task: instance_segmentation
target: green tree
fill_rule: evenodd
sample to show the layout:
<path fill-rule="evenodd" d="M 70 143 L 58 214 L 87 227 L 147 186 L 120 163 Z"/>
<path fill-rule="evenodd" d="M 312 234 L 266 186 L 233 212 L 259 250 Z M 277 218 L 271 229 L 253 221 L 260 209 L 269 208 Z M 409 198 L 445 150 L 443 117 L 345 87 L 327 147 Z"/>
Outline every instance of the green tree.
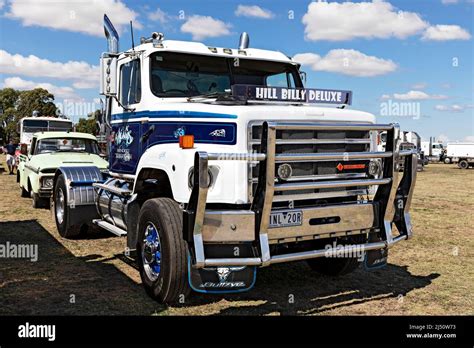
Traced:
<path fill-rule="evenodd" d="M 42 88 L 36 88 L 32 90 L 22 91 L 21 90 L 16 109 L 19 117 L 27 117 L 32 116 L 33 111 L 38 111 L 40 116 L 57 116 L 58 109 L 54 103 L 54 95 L 50 93 L 46 90 Z"/>
<path fill-rule="evenodd" d="M 32 116 L 33 111 L 38 111 L 39 115 L 44 116 L 57 116 L 58 110 L 54 102 L 54 95 L 42 88 L 37 88 L 32 90 L 18 91 L 11 88 L 0 89 L 0 106 L 4 112 L 0 116 L 0 136 L 5 143 L 10 138 L 19 138 L 16 129 L 18 121 L 22 118 Z"/>
<path fill-rule="evenodd" d="M 95 112 L 91 113 L 89 113 L 87 118 L 81 118 L 77 124 L 76 125 L 76 131 L 79 132 L 90 133 L 88 134 L 96 135 L 98 130 L 97 124 L 97 120 L 99 119 L 101 112 L 100 110 L 96 110 Z"/>
<path fill-rule="evenodd" d="M 3 110 L 0 114 L 0 137 L 3 142 L 8 142 L 9 137 L 16 137 L 16 108 L 20 92 L 11 88 L 0 89 L 0 108 Z"/>

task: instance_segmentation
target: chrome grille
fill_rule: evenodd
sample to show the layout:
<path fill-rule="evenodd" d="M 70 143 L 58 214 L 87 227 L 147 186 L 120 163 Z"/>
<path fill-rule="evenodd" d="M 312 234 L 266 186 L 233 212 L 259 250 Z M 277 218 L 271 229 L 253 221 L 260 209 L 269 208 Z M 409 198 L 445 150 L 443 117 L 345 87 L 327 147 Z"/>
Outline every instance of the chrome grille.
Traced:
<path fill-rule="evenodd" d="M 330 129 L 324 129 L 324 124 L 318 123 L 322 128 L 309 129 L 298 129 L 297 123 L 290 123 L 295 126 L 288 129 L 280 129 L 276 130 L 275 173 L 281 163 L 289 163 L 292 168 L 292 176 L 285 181 L 275 176 L 275 183 L 279 183 L 282 189 L 275 192 L 274 201 L 282 201 L 342 197 L 364 195 L 368 194 L 368 187 L 365 183 L 359 186 L 357 180 L 374 178 L 368 175 L 367 170 L 370 158 L 375 158 L 371 149 L 371 132 L 369 128 L 360 130 L 360 127 L 352 129 L 346 128 L 337 129 L 332 122 Z M 249 125 L 248 140 L 249 153 L 261 153 L 262 122 L 254 122 Z M 249 163 L 249 188 L 250 198 L 253 198 L 258 183 L 259 163 Z M 356 168 L 337 170 L 338 164 L 353 166 L 358 165 L 364 165 L 364 168 Z M 345 181 L 348 187 L 331 187 L 330 183 Z M 312 188 L 311 183 L 319 183 L 328 182 L 327 187 Z M 295 184 L 300 187 L 296 190 L 292 190 L 290 184 Z M 379 153 L 380 157 L 384 157 L 386 153 Z M 288 185 L 289 189 L 285 189 Z"/>

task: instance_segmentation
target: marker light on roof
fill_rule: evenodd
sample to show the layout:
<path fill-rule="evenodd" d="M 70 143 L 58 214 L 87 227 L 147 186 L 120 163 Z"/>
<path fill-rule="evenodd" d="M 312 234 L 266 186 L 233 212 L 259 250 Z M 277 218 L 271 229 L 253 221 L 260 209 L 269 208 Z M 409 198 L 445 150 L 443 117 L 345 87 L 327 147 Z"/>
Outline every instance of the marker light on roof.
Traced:
<path fill-rule="evenodd" d="M 209 50 L 213 53 L 217 53 L 217 48 L 215 47 L 208 47 Z"/>
<path fill-rule="evenodd" d="M 242 50 L 238 50 L 238 53 L 246 56 L 247 55 L 246 51 Z"/>
<path fill-rule="evenodd" d="M 224 47 L 223 52 L 227 54 L 232 54 L 232 49 L 226 48 L 225 49 Z"/>

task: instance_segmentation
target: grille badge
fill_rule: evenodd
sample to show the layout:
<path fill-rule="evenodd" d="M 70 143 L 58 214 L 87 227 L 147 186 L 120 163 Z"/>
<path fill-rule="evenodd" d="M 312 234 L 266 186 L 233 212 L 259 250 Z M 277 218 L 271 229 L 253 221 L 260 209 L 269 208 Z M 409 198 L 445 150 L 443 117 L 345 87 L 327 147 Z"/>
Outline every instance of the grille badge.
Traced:
<path fill-rule="evenodd" d="M 336 168 L 338 171 L 354 169 L 365 169 L 366 167 L 366 165 L 364 164 L 348 164 L 344 165 L 341 163 L 339 163 L 336 167 Z"/>

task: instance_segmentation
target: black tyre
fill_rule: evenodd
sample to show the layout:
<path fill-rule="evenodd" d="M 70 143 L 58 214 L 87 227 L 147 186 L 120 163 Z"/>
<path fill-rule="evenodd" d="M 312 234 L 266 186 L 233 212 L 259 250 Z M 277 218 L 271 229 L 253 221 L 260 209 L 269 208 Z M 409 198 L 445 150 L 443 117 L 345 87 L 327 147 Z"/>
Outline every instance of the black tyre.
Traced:
<path fill-rule="evenodd" d="M 46 205 L 46 200 L 43 198 L 42 198 L 37 194 L 33 192 L 31 193 L 32 203 L 32 207 L 36 209 L 39 208 L 45 207 Z"/>
<path fill-rule="evenodd" d="M 461 160 L 458 165 L 459 167 L 459 168 L 463 169 L 467 169 L 469 168 L 469 164 L 468 161 L 464 160 Z"/>
<path fill-rule="evenodd" d="M 319 273 L 330 276 L 340 276 L 351 273 L 359 267 L 362 262 L 358 257 L 322 257 L 320 258 L 306 260 L 311 269 Z M 365 243 L 367 239 L 365 235 L 356 236 L 350 237 L 346 240 L 341 240 L 337 243 L 343 245 L 350 244 L 358 244 Z"/>
<path fill-rule="evenodd" d="M 20 196 L 24 198 L 29 197 L 30 197 L 30 195 L 28 191 L 22 186 L 20 186 Z M 20 182 L 19 173 L 17 173 L 17 181 Z"/>
<path fill-rule="evenodd" d="M 59 175 L 53 190 L 53 210 L 57 228 L 60 235 L 65 238 L 73 238 L 79 236 L 83 230 L 81 224 L 70 225 L 70 218 L 71 210 L 66 201 L 67 189 L 64 177 L 63 175 Z"/>
<path fill-rule="evenodd" d="M 312 259 L 307 261 L 312 270 L 325 275 L 332 276 L 339 276 L 347 274 L 352 272 L 358 268 L 361 263 L 357 258 L 324 258 L 320 258 Z"/>
<path fill-rule="evenodd" d="M 140 210 L 138 227 L 137 260 L 142 281 L 146 291 L 153 298 L 163 303 L 174 303 L 179 301 L 182 296 L 186 297 L 190 291 L 187 276 L 187 246 L 182 236 L 182 212 L 177 203 L 170 198 L 155 198 L 145 202 Z"/>

